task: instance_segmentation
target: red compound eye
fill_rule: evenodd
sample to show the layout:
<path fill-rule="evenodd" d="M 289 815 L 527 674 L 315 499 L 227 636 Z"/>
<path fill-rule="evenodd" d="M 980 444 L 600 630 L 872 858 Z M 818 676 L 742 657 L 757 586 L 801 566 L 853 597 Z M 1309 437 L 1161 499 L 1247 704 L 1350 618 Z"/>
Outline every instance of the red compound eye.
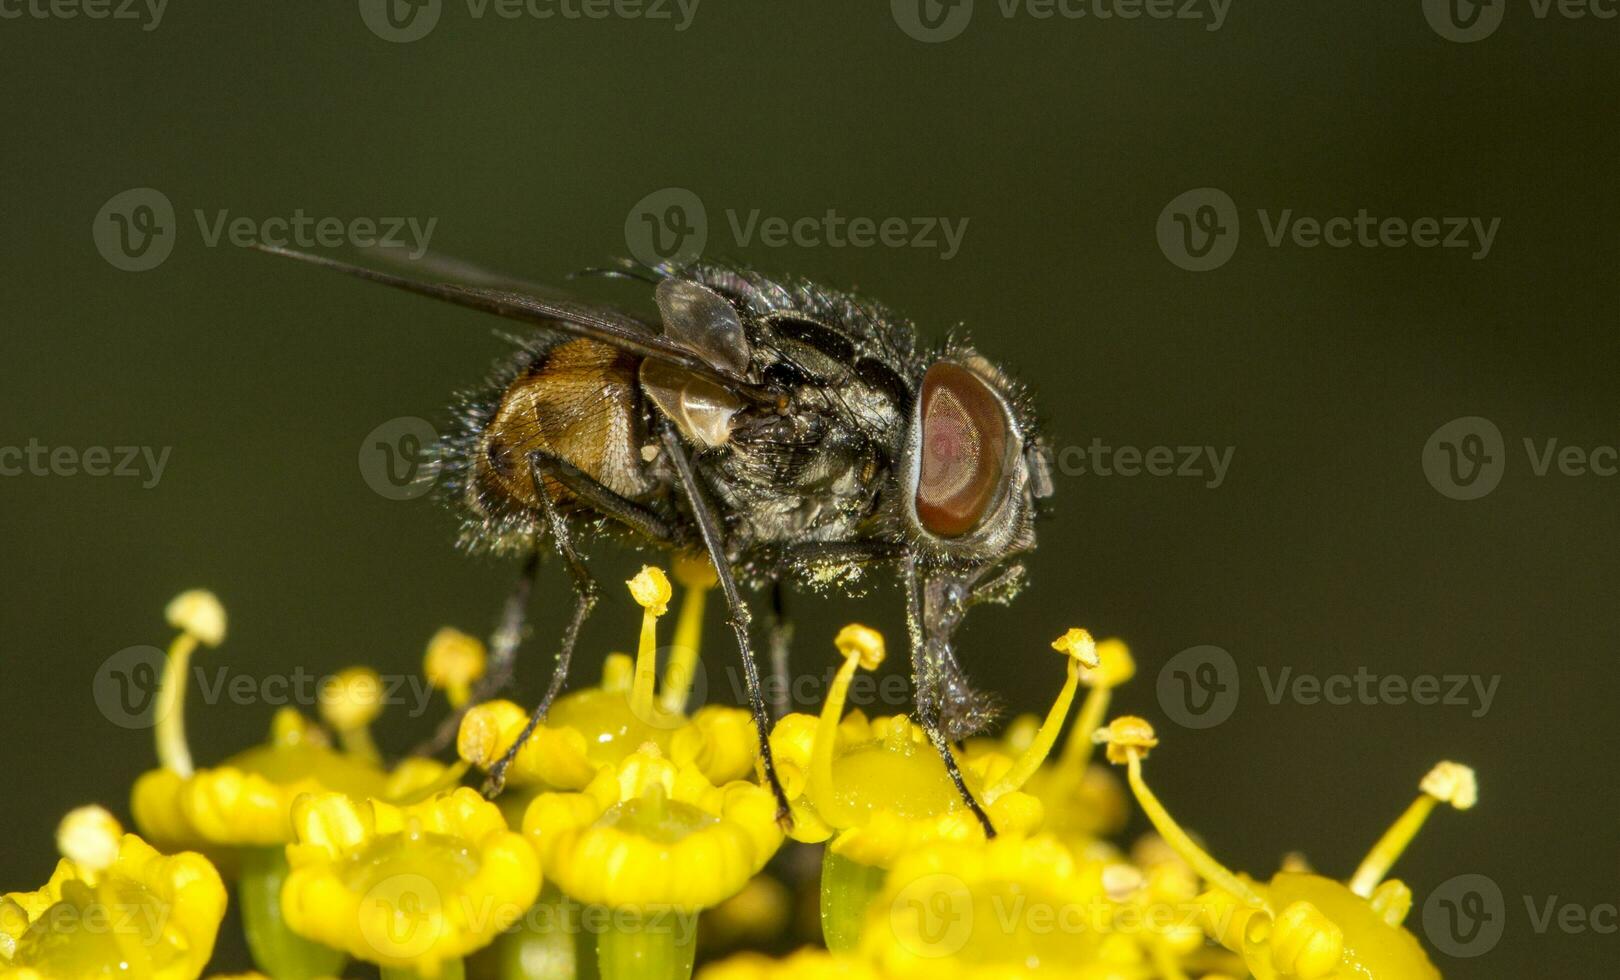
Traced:
<path fill-rule="evenodd" d="M 941 537 L 958 537 L 974 529 L 997 499 L 1004 476 L 1003 466 L 1010 426 L 1001 403 L 988 385 L 967 369 L 943 362 L 932 365 L 924 376 L 920 398 L 921 456 L 914 508 L 924 528 Z"/>

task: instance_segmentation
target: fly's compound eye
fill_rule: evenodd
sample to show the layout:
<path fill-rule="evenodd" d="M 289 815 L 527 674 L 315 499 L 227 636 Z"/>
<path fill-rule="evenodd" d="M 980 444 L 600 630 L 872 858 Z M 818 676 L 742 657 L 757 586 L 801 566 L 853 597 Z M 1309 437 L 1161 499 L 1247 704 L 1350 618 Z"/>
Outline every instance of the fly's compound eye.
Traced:
<path fill-rule="evenodd" d="M 943 361 L 930 367 L 923 378 L 918 416 L 921 427 L 920 459 L 915 497 L 916 516 L 927 531 L 942 538 L 957 538 L 973 530 L 992 509 L 1003 488 L 1010 424 L 1004 406 L 990 387 L 971 371 Z"/>

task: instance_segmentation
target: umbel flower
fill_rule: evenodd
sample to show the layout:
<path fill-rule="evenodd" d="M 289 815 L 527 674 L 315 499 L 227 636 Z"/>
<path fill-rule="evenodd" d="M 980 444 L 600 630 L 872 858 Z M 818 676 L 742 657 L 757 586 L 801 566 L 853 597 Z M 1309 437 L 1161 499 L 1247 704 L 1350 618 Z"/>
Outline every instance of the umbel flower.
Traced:
<path fill-rule="evenodd" d="M 1264 884 L 1230 871 L 1206 853 L 1174 820 L 1145 783 L 1140 764 L 1158 740 L 1150 724 L 1140 718 L 1124 716 L 1097 733 L 1097 740 L 1106 744 L 1109 761 L 1127 766 L 1129 784 L 1140 806 L 1167 843 L 1211 885 L 1200 899 L 1203 923 L 1212 937 L 1240 956 L 1256 978 L 1287 977 L 1310 980 L 1341 976 L 1422 980 L 1439 976 L 1415 937 L 1401 926 L 1411 906 L 1411 891 L 1397 880 L 1383 878 L 1438 802 L 1445 801 L 1460 809 L 1472 808 L 1477 799 L 1475 775 L 1467 766 L 1442 761 L 1422 780 L 1420 797 L 1375 844 L 1347 885 L 1309 872 L 1281 871 Z"/>
<path fill-rule="evenodd" d="M 635 659 L 615 652 L 605 659 L 600 685 L 560 697 L 515 756 L 506 776 L 508 786 L 577 791 L 589 785 L 602 767 L 618 763 L 650 742 L 672 759 L 696 766 L 711 782 L 722 783 L 744 777 L 754 769 L 756 749 L 752 720 L 746 711 L 735 707 L 705 706 L 689 717 L 685 712 L 696 667 L 705 597 L 716 581 L 708 561 L 682 560 L 675 569 L 686 591 L 661 691 L 658 687 L 656 621 L 666 613 L 673 590 L 661 569 L 648 566 L 626 584 L 643 611 L 642 628 Z M 458 737 L 458 752 L 465 762 L 487 770 L 511 748 L 528 723 L 529 712 L 512 701 L 494 700 L 471 709 L 464 718 Z"/>
<path fill-rule="evenodd" d="M 385 968 L 385 975 L 436 977 L 461 975 L 461 958 L 487 945 L 534 903 L 541 886 L 540 864 L 527 840 L 510 830 L 497 807 L 466 787 L 401 808 L 378 800 L 359 802 L 340 793 L 306 794 L 293 807 L 294 842 L 286 849 L 290 869 L 280 897 L 283 915 L 294 932 Z"/>
<path fill-rule="evenodd" d="M 91 805 L 70 812 L 60 823 L 57 838 L 62 857 L 48 883 L 37 891 L 9 893 L 0 898 L 0 978 L 60 978 L 125 977 L 134 980 L 190 980 L 199 976 L 210 958 L 227 900 L 221 877 L 209 861 L 195 852 L 164 856 L 134 834 L 125 834 L 111 813 Z"/>
<path fill-rule="evenodd" d="M 595 939 L 599 969 L 603 978 L 686 977 L 692 970 L 695 932 L 687 927 L 694 914 L 737 894 L 765 865 L 783 841 L 772 794 L 755 782 L 737 781 L 715 787 L 696 767 L 667 761 L 650 742 L 621 763 L 603 768 L 582 793 L 541 793 L 530 806 L 522 824 L 561 891 L 577 901 L 625 913 Z"/>
<path fill-rule="evenodd" d="M 882 635 L 862 625 L 849 625 L 834 640 L 845 661 L 833 680 L 820 716 L 790 715 L 777 724 L 771 740 L 794 814 L 793 835 L 810 844 L 831 839 L 823 864 L 821 912 L 824 939 L 832 949 L 851 949 L 859 935 L 861 918 L 891 865 L 907 850 L 933 840 L 984 841 L 983 827 L 965 805 L 923 729 L 902 714 L 869 720 L 858 710 L 840 718 L 856 668 L 876 669 L 885 657 Z M 1093 640 L 1085 630 L 1073 629 L 1051 644 L 1068 659 L 1067 678 L 1046 719 L 1016 758 L 989 751 L 968 759 L 963 771 L 969 787 L 984 804 L 994 826 L 1005 834 L 1034 830 L 1044 817 L 1040 800 L 1019 791 L 1049 754 L 1071 705 L 1084 669 L 1098 667 Z"/>
<path fill-rule="evenodd" d="M 1414 897 L 1389 871 L 1440 802 L 1465 810 L 1478 798 L 1472 770 L 1446 761 L 1425 776 L 1418 795 L 1343 883 L 1310 871 L 1297 856 L 1264 882 L 1226 869 L 1174 820 L 1144 779 L 1143 763 L 1158 737 L 1146 720 L 1126 715 L 1102 726 L 1114 692 L 1136 669 L 1126 646 L 1071 629 L 1051 644 L 1064 658 L 1065 677 L 1045 717 L 1017 719 L 1002 734 L 955 747 L 965 782 L 995 824 L 990 836 L 964 803 L 923 731 L 906 715 L 871 717 L 847 708 L 852 680 L 885 659 L 883 636 L 854 623 L 836 635 L 841 662 L 819 713 L 783 717 L 771 735 L 794 820 L 784 828 L 758 765 L 750 716 L 718 705 L 690 711 L 709 566 L 687 561 L 676 567 L 685 594 L 660 684 L 657 627 L 674 593 L 662 571 L 646 567 L 627 584 L 642 613 L 636 656 L 609 655 L 598 686 L 567 695 L 517 751 L 510 793 L 493 803 L 460 782 L 517 743 L 528 713 L 510 701 L 475 705 L 465 714 L 453 767 L 419 756 L 392 763 L 370 732 L 383 704 L 381 677 L 364 666 L 342 671 L 321 691 L 319 724 L 290 708 L 276 713 L 267 742 L 199 767 L 185 736 L 184 703 L 191 656 L 225 640 L 226 611 L 209 592 L 183 593 L 166 610 L 176 630 L 154 720 L 159 767 L 136 780 L 130 804 L 145 839 L 127 833 L 101 808 L 75 810 L 60 826 L 61 864 L 43 889 L 0 896 L 0 980 L 119 977 L 191 980 L 207 969 L 227 899 L 219 867 L 236 879 L 247 943 L 264 978 L 343 976 L 350 958 L 376 966 L 385 978 L 554 977 L 564 980 L 689 980 L 699 956 L 741 947 L 789 948 L 800 939 L 790 908 L 817 913 L 824 942 L 778 959 L 748 951 L 702 967 L 703 979 L 836 978 L 852 980 L 987 980 L 1026 976 L 1098 980 L 1423 980 L 1439 976 L 1406 922 Z M 430 639 L 421 666 L 452 710 L 466 706 L 487 665 L 482 642 L 448 628 Z M 1132 801 L 1157 831 L 1128 845 L 1117 838 Z M 1099 743 L 1129 788 L 1090 757 Z M 787 830 L 798 843 L 777 860 Z"/>

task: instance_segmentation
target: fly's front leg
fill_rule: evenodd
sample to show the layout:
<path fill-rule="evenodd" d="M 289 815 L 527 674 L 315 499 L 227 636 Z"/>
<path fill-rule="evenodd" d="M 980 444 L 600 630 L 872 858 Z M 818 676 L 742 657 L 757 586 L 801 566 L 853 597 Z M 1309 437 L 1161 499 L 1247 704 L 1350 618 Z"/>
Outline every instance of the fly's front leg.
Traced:
<path fill-rule="evenodd" d="M 546 486 L 545 476 L 550 475 L 549 458 L 539 453 L 530 453 L 529 460 L 535 493 L 557 549 L 568 568 L 575 592 L 575 605 L 562 639 L 555 667 L 547 690 L 515 742 L 490 770 L 483 791 L 486 797 L 493 798 L 503 791 L 507 771 L 521 748 L 545 718 L 566 682 L 579 632 L 597 600 L 599 589 L 573 544 L 571 532 Z"/>
<path fill-rule="evenodd" d="M 902 564 L 907 598 L 907 624 L 911 645 L 913 686 L 917 703 L 918 720 L 941 759 L 950 778 L 965 804 L 978 820 L 989 839 L 997 833 L 987 814 L 966 785 L 950 743 L 941 722 L 942 700 L 950 689 L 946 656 L 949 632 L 960 617 L 960 609 L 942 609 L 939 602 L 926 602 L 914 558 L 909 558 Z"/>
<path fill-rule="evenodd" d="M 730 613 L 730 621 L 740 649 L 750 708 L 757 734 L 761 759 L 767 782 L 777 800 L 777 821 L 786 827 L 791 821 L 790 807 L 776 770 L 769 742 L 770 724 L 749 634 L 751 615 L 737 588 L 716 521 L 703 496 L 683 447 L 673 428 L 666 425 L 661 433 L 664 447 L 676 469 L 695 522 L 698 526 L 705 547 L 713 564 Z"/>

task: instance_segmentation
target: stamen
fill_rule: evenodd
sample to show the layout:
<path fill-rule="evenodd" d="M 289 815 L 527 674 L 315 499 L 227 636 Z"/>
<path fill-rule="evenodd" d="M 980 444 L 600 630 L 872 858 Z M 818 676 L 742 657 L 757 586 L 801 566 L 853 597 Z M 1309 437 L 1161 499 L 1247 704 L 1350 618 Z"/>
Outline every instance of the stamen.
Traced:
<path fill-rule="evenodd" d="M 1060 759 L 1061 768 L 1077 778 L 1083 775 L 1089 763 L 1094 744 L 1092 734 L 1102 725 L 1110 703 L 1112 690 L 1130 680 L 1135 671 L 1135 664 L 1127 646 L 1120 640 L 1110 638 L 1096 645 L 1095 651 L 1098 664 L 1083 671 L 1079 680 L 1088 687 L 1088 693 L 1066 741 Z"/>
<path fill-rule="evenodd" d="M 699 655 L 706 595 L 718 582 L 713 565 L 705 555 L 683 555 L 676 556 L 673 567 L 675 578 L 685 591 L 678 616 L 671 655 L 666 667 L 660 699 L 661 708 L 666 714 L 677 715 L 685 713 Z"/>
<path fill-rule="evenodd" d="M 191 656 L 199 642 L 213 649 L 223 641 L 226 631 L 226 615 L 222 605 L 212 593 L 205 590 L 190 590 L 175 597 L 165 608 L 167 622 L 180 632 L 171 644 L 156 703 L 154 733 L 158 757 L 163 767 L 183 777 L 190 777 L 195 771 L 185 732 L 184 708 Z"/>
<path fill-rule="evenodd" d="M 1167 811 L 1146 784 L 1141 772 L 1141 760 L 1158 741 L 1149 722 L 1134 716 L 1121 716 L 1094 734 L 1094 741 L 1106 745 L 1106 756 L 1111 763 L 1127 765 L 1128 781 L 1140 806 L 1162 838 L 1205 880 L 1250 906 L 1263 909 L 1267 908 L 1265 901 L 1248 886 L 1194 842 Z"/>
<path fill-rule="evenodd" d="M 832 765 L 838 729 L 850 685 L 858 667 L 874 670 L 882 663 L 885 655 L 885 646 L 882 636 L 874 630 L 858 624 L 849 624 L 842 628 L 835 638 L 835 645 L 845 658 L 831 684 L 819 718 L 813 744 L 807 790 L 822 817 L 830 823 L 837 824 L 831 813 L 836 804 L 832 784 Z"/>
<path fill-rule="evenodd" d="M 322 687 L 319 706 L 323 720 L 335 730 L 345 751 L 361 759 L 371 762 L 380 762 L 381 756 L 368 728 L 382 710 L 382 682 L 376 671 L 363 667 L 354 667 L 340 672 Z"/>
<path fill-rule="evenodd" d="M 634 599 L 644 610 L 634 678 L 631 694 L 631 711 L 636 718 L 649 720 L 653 717 L 654 693 L 656 682 L 656 622 L 667 610 L 667 604 L 672 595 L 671 586 L 663 571 L 653 566 L 644 566 L 640 572 L 627 583 Z"/>
<path fill-rule="evenodd" d="M 1364 898 L 1368 898 L 1421 828 L 1438 802 L 1445 802 L 1460 810 L 1467 810 L 1477 802 L 1477 781 L 1471 767 L 1444 760 L 1435 766 L 1422 780 L 1418 797 L 1373 846 L 1350 880 L 1349 890 Z"/>
<path fill-rule="evenodd" d="M 444 691 L 452 707 L 459 709 L 470 700 L 472 686 L 485 675 L 487 667 L 487 653 L 483 642 L 475 637 L 450 627 L 444 627 L 437 631 L 429 641 L 424 658 L 424 673 L 431 687 Z"/>
<path fill-rule="evenodd" d="M 984 792 L 985 803 L 993 803 L 1005 794 L 1019 789 L 1043 764 L 1056 740 L 1073 701 L 1083 667 L 1095 669 L 1098 665 L 1097 647 L 1090 633 L 1083 629 L 1071 629 L 1052 643 L 1052 648 L 1066 654 L 1068 661 L 1066 680 L 1057 698 L 1033 739 L 1009 770 Z"/>
<path fill-rule="evenodd" d="M 58 849 L 62 856 L 73 862 L 87 882 L 93 885 L 101 872 L 111 867 L 117 861 L 123 829 L 109 811 L 97 804 L 76 808 L 65 815 L 59 824 L 56 837 Z"/>

